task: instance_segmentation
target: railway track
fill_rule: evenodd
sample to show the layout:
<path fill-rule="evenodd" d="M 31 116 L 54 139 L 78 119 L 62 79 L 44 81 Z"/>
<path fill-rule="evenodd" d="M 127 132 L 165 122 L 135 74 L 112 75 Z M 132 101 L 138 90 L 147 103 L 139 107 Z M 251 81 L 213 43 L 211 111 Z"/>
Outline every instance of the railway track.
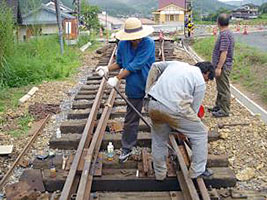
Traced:
<path fill-rule="evenodd" d="M 101 78 L 94 72 L 91 76 L 87 78 L 87 82 L 76 95 L 67 121 L 61 124 L 60 128 L 62 135 L 60 138 L 53 137 L 50 141 L 50 147 L 52 148 L 65 150 L 65 155 L 56 155 L 55 158 L 43 160 L 36 159 L 33 165 L 33 169 L 25 171 L 20 182 L 20 185 L 10 186 L 11 190 L 7 199 L 15 200 L 27 196 L 33 195 L 36 191 L 53 193 L 51 199 L 67 200 L 71 199 L 80 200 L 98 199 L 102 200 L 109 199 L 139 199 L 186 200 L 211 199 L 206 185 L 216 188 L 234 186 L 236 182 L 235 176 L 232 171 L 228 168 L 228 160 L 226 155 L 209 155 L 208 162 L 208 166 L 212 168 L 215 173 L 213 177 L 204 180 L 200 178 L 194 181 L 188 178 L 188 169 L 190 162 L 191 151 L 187 140 L 174 133 L 170 138 L 170 155 L 167 160 L 168 171 L 166 181 L 160 182 L 155 180 L 153 171 L 150 147 L 151 143 L 150 128 L 144 121 L 140 122 L 137 146 L 130 160 L 123 164 L 118 163 L 118 154 L 116 154 L 113 160 L 109 161 L 105 152 L 108 142 L 112 142 L 115 148 L 118 153 L 121 146 L 120 142 L 123 123 L 123 118 L 126 111 L 126 104 L 122 97 L 118 95 L 115 89 L 111 89 L 107 87 L 105 78 Z M 156 61 L 175 59 L 173 41 L 161 41 L 156 40 Z M 116 50 L 116 44 L 109 44 L 106 48 L 104 54 L 97 65 L 107 65 L 113 63 Z M 218 139 L 218 135 L 213 132 L 209 132 L 209 141 Z M 117 88 L 122 93 L 124 94 L 125 82 L 121 81 Z M 56 175 L 51 175 L 51 161 L 56 170 Z M 32 188 L 22 192 L 22 188 L 26 189 L 29 182 L 33 182 L 37 184 L 31 183 Z M 143 112 L 145 119 L 149 122 L 148 114 Z M 117 74 L 119 72 L 111 72 L 110 76 Z M 17 192 L 13 191 L 17 188 Z"/>

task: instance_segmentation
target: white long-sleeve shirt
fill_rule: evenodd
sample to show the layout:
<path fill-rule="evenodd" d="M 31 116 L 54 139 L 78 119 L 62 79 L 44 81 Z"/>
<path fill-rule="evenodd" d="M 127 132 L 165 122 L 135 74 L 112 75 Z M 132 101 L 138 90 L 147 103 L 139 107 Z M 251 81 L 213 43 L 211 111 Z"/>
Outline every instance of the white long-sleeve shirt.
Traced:
<path fill-rule="evenodd" d="M 147 83 L 146 92 L 151 96 L 179 115 L 181 115 L 190 118 L 195 118 L 196 115 L 203 100 L 205 94 L 206 86 L 205 81 L 200 69 L 198 67 L 190 65 L 187 63 L 176 61 L 168 61 L 166 62 L 162 62 L 154 63 L 149 73 Z"/>

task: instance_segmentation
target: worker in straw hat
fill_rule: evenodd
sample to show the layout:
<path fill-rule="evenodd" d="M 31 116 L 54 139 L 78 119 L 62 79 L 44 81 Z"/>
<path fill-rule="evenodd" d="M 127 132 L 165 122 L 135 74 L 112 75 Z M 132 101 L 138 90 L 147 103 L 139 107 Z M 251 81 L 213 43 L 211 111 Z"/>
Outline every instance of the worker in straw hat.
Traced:
<path fill-rule="evenodd" d="M 129 100 L 140 113 L 142 109 L 145 92 L 146 81 L 151 66 L 155 61 L 155 45 L 154 40 L 147 36 L 154 32 L 152 27 L 143 25 L 139 19 L 135 18 L 128 18 L 125 22 L 123 29 L 116 33 L 116 38 L 120 40 L 117 52 L 116 63 L 106 66 L 99 66 L 96 70 L 100 76 L 108 76 L 109 71 L 117 70 L 122 68 L 123 69 L 117 76 L 109 78 L 107 84 L 112 87 L 115 87 L 120 80 L 126 78 L 126 85 L 125 92 Z M 131 107 L 127 106 L 127 111 L 124 123 L 124 129 L 122 137 L 122 151 L 119 158 L 120 162 L 126 162 L 132 151 L 132 147 L 136 144 L 138 129 L 140 118 Z"/>

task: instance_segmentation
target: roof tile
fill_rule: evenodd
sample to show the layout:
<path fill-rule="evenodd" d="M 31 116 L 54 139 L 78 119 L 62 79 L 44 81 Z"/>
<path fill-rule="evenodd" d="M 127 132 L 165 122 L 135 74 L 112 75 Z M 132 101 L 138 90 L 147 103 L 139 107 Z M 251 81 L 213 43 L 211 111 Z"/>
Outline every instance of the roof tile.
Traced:
<path fill-rule="evenodd" d="M 178 6 L 182 8 L 185 8 L 185 0 L 159 0 L 159 9 L 160 9 L 170 4 L 173 4 Z"/>

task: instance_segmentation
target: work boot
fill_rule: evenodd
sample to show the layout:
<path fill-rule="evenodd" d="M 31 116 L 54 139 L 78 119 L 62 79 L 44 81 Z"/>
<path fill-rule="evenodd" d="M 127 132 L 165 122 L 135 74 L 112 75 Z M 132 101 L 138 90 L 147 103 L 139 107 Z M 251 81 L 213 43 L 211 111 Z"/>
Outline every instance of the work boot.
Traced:
<path fill-rule="evenodd" d="M 212 170 L 208 168 L 206 168 L 206 170 L 198 177 L 202 178 L 209 177 L 213 175 L 214 174 Z"/>
<path fill-rule="evenodd" d="M 212 112 L 212 115 L 217 118 L 226 117 L 230 116 L 229 115 L 229 114 L 224 112 L 224 111 L 220 109 L 221 110 L 219 110 L 216 112 Z"/>
<path fill-rule="evenodd" d="M 119 162 L 122 163 L 126 162 L 131 155 L 132 153 L 132 151 L 127 149 L 122 149 L 122 151 L 119 157 Z"/>
<path fill-rule="evenodd" d="M 204 172 L 201 174 L 197 176 L 193 173 L 191 167 L 189 170 L 189 176 L 191 179 L 195 179 L 199 177 L 202 178 L 208 177 L 212 175 L 213 175 L 213 171 L 210 169 L 206 168 Z"/>
<path fill-rule="evenodd" d="M 215 106 L 212 108 L 208 108 L 208 111 L 211 112 L 216 112 L 220 110 L 220 107 L 219 106 Z"/>

